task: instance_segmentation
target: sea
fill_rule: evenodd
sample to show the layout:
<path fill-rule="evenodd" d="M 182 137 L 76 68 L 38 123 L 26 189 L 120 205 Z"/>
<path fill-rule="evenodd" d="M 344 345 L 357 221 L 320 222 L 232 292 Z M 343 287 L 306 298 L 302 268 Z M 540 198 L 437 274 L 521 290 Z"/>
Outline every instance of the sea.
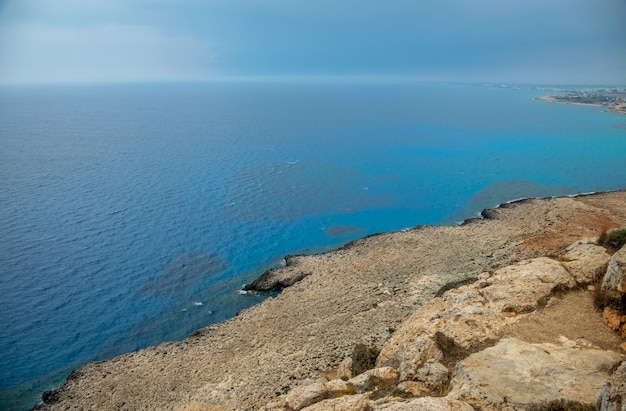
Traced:
<path fill-rule="evenodd" d="M 457 224 L 489 207 L 519 198 L 555 196 L 626 188 L 626 117 L 598 107 L 552 103 L 533 99 L 548 92 L 507 87 L 449 84 L 425 84 L 397 81 L 232 81 L 199 83 L 6 86 L 0 87 L 0 410 L 26 410 L 39 403 L 43 392 L 59 387 L 72 370 L 88 362 L 109 358 L 166 341 L 181 340 L 195 330 L 228 319 L 268 296 L 242 293 L 240 288 L 268 269 L 282 265 L 287 255 L 325 252 L 367 235 L 399 230 L 422 224 Z"/>

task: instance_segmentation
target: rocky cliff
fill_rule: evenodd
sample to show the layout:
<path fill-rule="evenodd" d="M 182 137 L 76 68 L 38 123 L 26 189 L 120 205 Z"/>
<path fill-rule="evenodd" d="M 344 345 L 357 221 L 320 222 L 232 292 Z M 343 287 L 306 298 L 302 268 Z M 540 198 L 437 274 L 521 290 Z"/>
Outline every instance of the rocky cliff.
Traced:
<path fill-rule="evenodd" d="M 613 265 L 617 276 L 622 263 L 587 238 L 598 237 L 603 231 L 626 224 L 626 192 L 615 192 L 587 196 L 523 201 L 489 210 L 480 218 L 456 227 L 420 227 L 404 232 L 383 234 L 362 239 L 331 253 L 290 258 L 287 266 L 276 271 L 283 293 L 243 312 L 234 319 L 199 330 L 183 341 L 167 343 L 108 361 L 88 364 L 72 373 L 64 387 L 46 394 L 40 410 L 70 409 L 277 410 L 529 409 L 550 401 L 568 401 L 578 404 L 603 404 L 604 410 L 623 409 L 623 358 L 620 316 L 617 332 L 609 329 L 593 306 L 593 281 Z M 355 370 L 355 347 L 370 347 L 369 354 L 377 353 L 369 370 Z M 624 283 L 611 277 L 596 285 L 611 294 Z"/>

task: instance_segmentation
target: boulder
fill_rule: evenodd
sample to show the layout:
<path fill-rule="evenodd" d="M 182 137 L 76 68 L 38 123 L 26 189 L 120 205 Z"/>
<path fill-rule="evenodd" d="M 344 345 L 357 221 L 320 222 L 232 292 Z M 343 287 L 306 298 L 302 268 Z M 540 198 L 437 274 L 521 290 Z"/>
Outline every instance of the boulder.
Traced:
<path fill-rule="evenodd" d="M 435 359 L 430 359 L 417 372 L 414 377 L 414 380 L 422 383 L 429 389 L 434 392 L 442 392 L 447 388 L 450 378 L 450 374 L 448 369 Z"/>
<path fill-rule="evenodd" d="M 415 376 L 417 372 L 428 360 L 433 359 L 437 360 L 442 359 L 443 355 L 441 351 L 432 339 L 425 337 L 421 337 L 406 346 L 406 349 L 397 353 L 397 358 L 400 364 L 399 366 L 400 380 L 403 381 L 412 380 Z"/>
<path fill-rule="evenodd" d="M 398 382 L 398 378 L 399 376 L 398 371 L 391 367 L 382 367 L 380 368 L 375 368 L 367 371 L 349 380 L 348 383 L 357 391 L 361 392 L 374 390 L 375 388 L 395 386 Z"/>
<path fill-rule="evenodd" d="M 297 411 L 326 399 L 338 397 L 355 393 L 354 386 L 342 380 L 337 379 L 326 382 L 318 382 L 304 386 L 297 387 L 288 393 L 284 400 L 284 407 L 288 410 L 293 411 Z"/>
<path fill-rule="evenodd" d="M 454 377 L 451 382 L 452 390 L 447 397 L 467 402 L 477 409 L 490 409 L 513 410 L 532 404 L 548 402 L 561 399 L 589 404 L 595 404 L 614 366 L 623 360 L 622 356 L 611 351 L 571 348 L 553 344 L 531 344 L 511 338 L 502 340 L 495 346 L 470 356 L 456 365 Z"/>
<path fill-rule="evenodd" d="M 587 284 L 596 280 L 601 271 L 605 269 L 611 257 L 607 252 L 605 248 L 597 245 L 583 242 L 577 242 L 566 249 L 562 264 L 574 278 L 578 284 Z"/>
<path fill-rule="evenodd" d="M 542 257 L 526 261 L 500 269 L 487 281 L 489 285 L 481 290 L 481 295 L 491 304 L 499 307 L 502 312 L 515 315 L 534 311 L 553 290 L 561 288 L 565 289 L 574 287 L 576 282 L 563 266 L 562 264 L 549 258 Z"/>
<path fill-rule="evenodd" d="M 624 246 L 611 257 L 607 270 L 602 282 L 602 289 L 606 291 L 611 297 L 620 298 L 626 293 L 626 246 Z"/>
<path fill-rule="evenodd" d="M 617 369 L 606 383 L 598 400 L 598 408 L 602 411 L 626 411 L 626 361 L 624 361 Z"/>

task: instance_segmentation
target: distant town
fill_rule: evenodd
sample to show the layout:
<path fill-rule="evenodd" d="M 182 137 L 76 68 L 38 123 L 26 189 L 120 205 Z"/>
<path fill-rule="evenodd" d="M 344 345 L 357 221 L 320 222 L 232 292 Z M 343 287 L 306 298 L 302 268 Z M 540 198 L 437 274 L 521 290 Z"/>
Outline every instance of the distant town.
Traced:
<path fill-rule="evenodd" d="M 525 86 L 499 86 L 501 87 L 524 90 L 538 91 L 552 93 L 559 93 L 540 97 L 537 97 L 537 100 L 574 104 L 592 105 L 605 107 L 611 111 L 623 114 L 626 114 L 626 88 L 596 87 L 573 87 Z"/>

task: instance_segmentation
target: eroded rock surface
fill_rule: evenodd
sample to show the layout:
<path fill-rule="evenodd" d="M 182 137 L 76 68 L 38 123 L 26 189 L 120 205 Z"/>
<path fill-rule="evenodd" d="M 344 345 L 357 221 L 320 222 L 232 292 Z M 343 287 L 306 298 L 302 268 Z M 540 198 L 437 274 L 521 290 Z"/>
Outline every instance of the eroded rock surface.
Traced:
<path fill-rule="evenodd" d="M 606 383 L 599 398 L 598 405 L 600 411 L 626 411 L 626 361 L 621 363 L 621 364 Z"/>
<path fill-rule="evenodd" d="M 613 296 L 620 299 L 626 292 L 626 246 L 624 246 L 611 257 L 607 271 L 602 282 L 602 288 L 608 292 Z"/>
<path fill-rule="evenodd" d="M 451 384 L 453 388 L 448 397 L 466 402 L 476 408 L 485 409 L 514 410 L 529 404 L 549 402 L 563 398 L 585 404 L 595 404 L 614 366 L 622 361 L 623 357 L 615 352 L 590 349 L 580 349 L 554 344 L 531 344 L 515 339 L 504 339 L 495 346 L 470 356 L 458 364 Z"/>
<path fill-rule="evenodd" d="M 578 284 L 586 284 L 594 282 L 598 277 L 606 272 L 606 267 L 611 257 L 607 252 L 605 248 L 589 241 L 597 242 L 597 238 L 592 238 L 577 242 L 567 248 L 564 254 L 562 264 L 574 278 Z"/>
<path fill-rule="evenodd" d="M 431 359 L 439 360 L 463 350 L 468 352 L 497 340 L 500 330 L 506 325 L 515 321 L 517 315 L 531 312 L 544 305 L 554 290 L 571 288 L 577 283 L 564 267 L 557 261 L 547 258 L 538 258 L 502 268 L 491 274 L 485 272 L 477 282 L 449 291 L 441 297 L 435 298 L 407 319 L 382 348 L 378 361 L 379 365 L 397 365 L 400 369 L 402 381 L 412 379 L 422 365 Z"/>

